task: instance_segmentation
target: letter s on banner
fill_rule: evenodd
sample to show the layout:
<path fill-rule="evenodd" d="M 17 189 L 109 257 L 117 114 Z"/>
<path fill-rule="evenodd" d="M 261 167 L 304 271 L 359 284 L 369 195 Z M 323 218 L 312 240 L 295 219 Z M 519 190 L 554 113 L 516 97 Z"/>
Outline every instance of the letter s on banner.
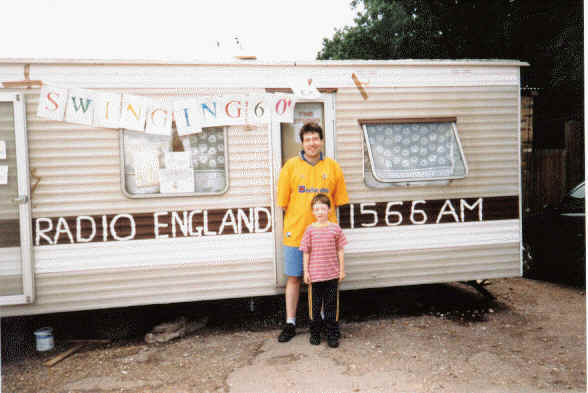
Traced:
<path fill-rule="evenodd" d="M 64 88 L 60 88 L 48 85 L 43 85 L 41 90 L 38 108 L 37 112 L 37 116 L 57 121 L 64 121 L 65 109 L 68 96 L 68 89 Z"/>

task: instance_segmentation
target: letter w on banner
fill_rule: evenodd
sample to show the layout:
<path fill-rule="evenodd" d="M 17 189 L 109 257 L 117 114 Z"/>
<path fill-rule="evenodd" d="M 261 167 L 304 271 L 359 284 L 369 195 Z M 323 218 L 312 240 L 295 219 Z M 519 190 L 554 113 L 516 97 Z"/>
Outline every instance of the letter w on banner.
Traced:
<path fill-rule="evenodd" d="M 272 115 L 273 119 L 283 123 L 292 123 L 294 118 L 295 98 L 293 94 L 273 94 L 271 102 L 271 107 Z"/>
<path fill-rule="evenodd" d="M 66 107 L 65 120 L 66 122 L 87 125 L 92 125 L 95 105 L 95 96 L 93 91 L 75 88 L 77 89 L 70 89 Z"/>

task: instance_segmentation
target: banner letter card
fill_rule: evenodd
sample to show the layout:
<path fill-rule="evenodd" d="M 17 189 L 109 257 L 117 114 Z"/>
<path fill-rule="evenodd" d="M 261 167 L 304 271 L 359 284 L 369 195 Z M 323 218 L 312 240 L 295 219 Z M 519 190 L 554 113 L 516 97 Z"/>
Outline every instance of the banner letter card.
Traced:
<path fill-rule="evenodd" d="M 272 99 L 272 117 L 280 122 L 285 123 L 291 123 L 293 122 L 295 102 L 295 98 L 293 94 L 273 94 Z"/>
<path fill-rule="evenodd" d="M 93 91 L 75 88 L 69 90 L 69 94 L 66 107 L 65 118 L 66 122 L 86 125 L 91 126 L 93 122 L 93 119 L 95 103 L 94 95 Z"/>
<path fill-rule="evenodd" d="M 247 123 L 254 124 L 265 124 L 269 123 L 270 113 L 269 109 L 271 105 L 271 101 L 267 99 L 269 95 L 261 94 L 256 95 L 252 94 L 247 97 Z"/>
<path fill-rule="evenodd" d="M 37 114 L 40 117 L 58 121 L 63 121 L 64 119 L 65 110 L 68 93 L 67 88 L 60 88 L 48 85 L 43 85 L 41 90 Z"/>
<path fill-rule="evenodd" d="M 173 110 L 171 104 L 164 101 L 159 101 L 155 100 L 150 102 L 150 108 L 147 115 L 145 132 L 151 134 L 164 135 L 171 136 L 172 132 L 172 114 Z"/>
<path fill-rule="evenodd" d="M 222 113 L 222 123 L 225 125 L 241 125 L 245 124 L 245 101 L 243 96 L 237 95 L 239 96 L 223 96 L 219 101 L 221 105 Z"/>
<path fill-rule="evenodd" d="M 120 123 L 120 127 L 136 131 L 144 131 L 145 129 L 146 114 L 149 106 L 149 99 L 141 96 L 138 96 L 123 94 L 121 116 Z"/>
<path fill-rule="evenodd" d="M 210 97 L 201 97 L 200 103 L 201 109 L 202 123 L 202 127 L 220 126 L 224 125 L 223 122 L 223 117 L 222 113 L 223 109 L 221 108 L 220 97 Z"/>
<path fill-rule="evenodd" d="M 179 136 L 201 133 L 202 131 L 201 111 L 202 111 L 199 100 L 196 98 L 184 100 L 174 102 L 174 115 L 177 131 Z"/>
<path fill-rule="evenodd" d="M 117 93 L 95 92 L 95 102 L 94 125 L 98 127 L 111 128 L 120 128 L 121 105 L 122 95 L 123 94 Z"/>

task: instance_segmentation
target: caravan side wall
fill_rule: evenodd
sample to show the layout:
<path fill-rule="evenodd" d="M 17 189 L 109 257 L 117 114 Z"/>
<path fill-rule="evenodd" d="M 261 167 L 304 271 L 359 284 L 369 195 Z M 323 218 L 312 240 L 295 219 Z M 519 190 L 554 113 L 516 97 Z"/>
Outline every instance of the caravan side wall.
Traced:
<path fill-rule="evenodd" d="M 348 230 L 350 242 L 346 258 L 348 276 L 346 288 L 355 288 L 460 281 L 520 275 L 520 227 L 519 138 L 518 85 L 487 85 L 474 86 L 397 86 L 370 88 L 368 100 L 363 100 L 354 89 L 341 89 L 337 97 L 337 156 L 348 181 L 347 185 L 356 215 L 363 205 L 365 219 L 352 230 Z M 362 178 L 362 157 L 357 151 L 362 142 L 361 130 L 357 123 L 357 117 L 370 118 L 416 118 L 455 117 L 460 138 L 469 168 L 469 175 L 463 179 L 453 180 L 447 186 L 393 187 L 385 190 L 368 188 Z M 480 216 L 469 222 L 462 222 L 463 202 L 473 204 L 475 200 L 481 204 Z M 408 225 L 385 226 L 385 214 L 381 211 L 385 202 L 397 203 L 391 211 L 402 210 L 402 218 L 391 216 L 390 221 Z M 428 225 L 412 225 L 410 214 L 413 205 L 416 221 L 422 220 L 419 210 L 429 214 Z M 375 210 L 380 208 L 378 226 L 372 226 L 374 219 L 369 213 Z M 446 223 L 434 224 L 440 213 Z M 443 214 L 439 206 L 447 202 Z M 426 208 L 436 202 L 436 207 Z M 397 208 L 401 201 L 402 209 Z"/>
<path fill-rule="evenodd" d="M 346 255 L 348 277 L 342 289 L 457 281 L 520 275 L 519 63 L 465 62 L 318 62 L 294 66 L 290 64 L 248 64 L 208 65 L 31 63 L 30 77 L 60 86 L 76 87 L 170 99 L 191 95 L 264 93 L 266 88 L 285 88 L 292 77 L 312 78 L 317 87 L 336 88 L 336 157 L 343 169 L 351 201 L 357 208 L 364 204 L 400 201 L 409 206 L 412 202 L 488 198 L 515 198 L 517 216 L 506 219 L 418 225 L 359 227 L 346 229 L 350 242 Z M 36 302 L 29 305 L 1 307 L 0 315 L 6 316 L 274 294 L 284 291 L 277 286 L 274 253 L 276 230 L 264 225 L 247 233 L 197 237 L 166 237 L 124 241 L 64 242 L 49 244 L 41 238 L 33 238 Z M 36 116 L 39 89 L 22 90 L 26 95 L 33 221 L 49 217 L 56 226 L 62 216 L 68 224 L 78 216 L 106 217 L 107 223 L 117 214 L 152 215 L 159 212 L 213 210 L 274 213 L 275 182 L 272 164 L 270 126 L 248 130 L 237 126 L 228 128 L 229 190 L 221 196 L 128 199 L 121 191 L 119 131 L 45 120 Z M 368 188 L 363 182 L 360 118 L 425 118 L 454 117 L 457 124 L 470 172 L 467 177 L 444 186 L 398 187 L 376 190 Z M 21 66 L 0 63 L 1 78 L 20 79 Z M 354 72 L 364 84 L 368 97 L 363 99 L 350 76 Z M 50 236 L 69 237 L 62 225 L 60 235 L 54 230 Z M 69 228 L 75 238 L 75 228 Z"/>

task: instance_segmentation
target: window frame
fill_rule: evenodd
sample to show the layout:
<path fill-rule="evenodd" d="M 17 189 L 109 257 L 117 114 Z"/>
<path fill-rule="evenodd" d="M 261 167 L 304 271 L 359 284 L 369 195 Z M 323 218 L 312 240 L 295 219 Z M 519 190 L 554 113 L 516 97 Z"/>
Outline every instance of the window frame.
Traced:
<path fill-rule="evenodd" d="M 427 184 L 440 184 L 447 183 L 451 180 L 462 179 L 468 176 L 469 170 L 466 158 L 457 128 L 457 117 L 431 117 L 429 118 L 389 118 L 367 119 L 357 119 L 362 131 L 362 175 L 364 179 L 364 183 L 371 188 L 375 188 L 367 184 L 365 180 L 365 153 L 364 149 L 367 148 L 370 169 L 373 177 L 376 181 L 384 186 L 387 184 L 394 185 L 399 183 L 420 185 Z M 459 176 L 398 178 L 393 180 L 383 179 L 377 174 L 372 153 L 372 148 L 369 142 L 367 131 L 367 125 L 405 124 L 418 124 L 421 123 L 451 123 L 451 128 L 459 150 L 459 154 L 464 165 L 464 174 Z"/>
<path fill-rule="evenodd" d="M 0 306 L 9 306 L 35 303 L 35 275 L 33 255 L 32 222 L 30 175 L 27 120 L 25 95 L 20 92 L 8 92 L 0 91 L 0 102 L 10 102 L 13 106 L 15 141 L 16 152 L 17 186 L 18 194 L 15 200 L 18 204 L 20 239 L 20 261 L 22 269 L 21 274 L 23 294 L 19 294 L 0 296 Z"/>
<path fill-rule="evenodd" d="M 164 193 L 140 194 L 132 194 L 127 191 L 126 184 L 124 137 L 124 129 L 119 129 L 120 167 L 120 177 L 121 191 L 126 198 L 133 199 L 165 198 L 186 197 L 214 196 L 225 194 L 229 188 L 229 163 L 228 140 L 228 130 L 229 126 L 214 126 L 210 127 L 204 127 L 203 130 L 207 128 L 222 128 L 224 137 L 223 139 L 224 145 L 225 169 L 224 167 L 225 181 L 225 186 L 221 191 L 215 192 L 202 192 L 180 193 Z M 180 140 L 191 135 L 179 136 Z"/>

